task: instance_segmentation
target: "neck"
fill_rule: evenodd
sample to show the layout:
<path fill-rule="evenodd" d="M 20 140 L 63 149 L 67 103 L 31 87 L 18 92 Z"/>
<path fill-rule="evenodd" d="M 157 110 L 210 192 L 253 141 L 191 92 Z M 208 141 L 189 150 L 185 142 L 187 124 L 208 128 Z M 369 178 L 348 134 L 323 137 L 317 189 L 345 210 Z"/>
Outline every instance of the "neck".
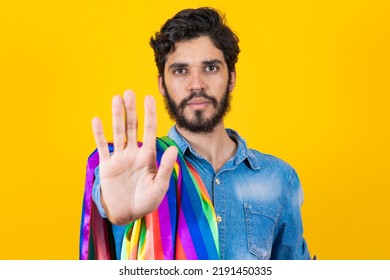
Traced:
<path fill-rule="evenodd" d="M 237 145 L 229 136 L 226 131 L 223 122 L 215 127 L 213 131 L 209 133 L 194 133 L 187 130 L 176 125 L 176 128 L 181 135 L 186 139 L 191 146 L 194 151 L 198 154 L 210 162 L 216 172 L 221 169 L 224 164 L 232 157 L 233 157 L 237 149 Z"/>

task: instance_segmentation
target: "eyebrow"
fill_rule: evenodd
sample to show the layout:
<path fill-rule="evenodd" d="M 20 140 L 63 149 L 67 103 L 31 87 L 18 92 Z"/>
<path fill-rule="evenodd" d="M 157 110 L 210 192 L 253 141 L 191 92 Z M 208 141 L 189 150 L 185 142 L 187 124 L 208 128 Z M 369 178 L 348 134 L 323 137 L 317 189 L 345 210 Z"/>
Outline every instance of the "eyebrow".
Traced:
<path fill-rule="evenodd" d="M 188 63 L 175 63 L 171 64 L 168 68 L 169 70 L 174 69 L 184 68 L 188 67 Z"/>
<path fill-rule="evenodd" d="M 215 64 L 219 65 L 223 65 L 223 62 L 221 60 L 217 59 L 213 59 L 211 60 L 203 61 L 202 64 L 205 65 L 217 65 Z"/>
<path fill-rule="evenodd" d="M 223 62 L 221 60 L 217 59 L 211 59 L 213 60 L 208 60 L 202 61 L 202 65 L 206 66 L 209 65 L 223 65 Z M 185 68 L 189 66 L 189 64 L 187 63 L 183 63 L 177 62 L 179 63 L 174 63 L 170 65 L 169 65 L 168 69 L 170 70 L 172 69 Z"/>

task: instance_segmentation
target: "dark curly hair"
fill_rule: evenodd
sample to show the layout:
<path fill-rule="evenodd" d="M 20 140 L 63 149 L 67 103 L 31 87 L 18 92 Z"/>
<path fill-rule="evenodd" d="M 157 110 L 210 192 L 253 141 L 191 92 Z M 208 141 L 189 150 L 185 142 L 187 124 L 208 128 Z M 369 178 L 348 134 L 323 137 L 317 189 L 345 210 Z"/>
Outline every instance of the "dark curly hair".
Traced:
<path fill-rule="evenodd" d="M 156 33 L 150 40 L 150 45 L 154 51 L 156 64 L 158 69 L 159 75 L 163 77 L 165 64 L 169 53 L 175 50 L 175 44 L 181 41 L 193 39 L 205 35 L 210 37 L 215 46 L 223 52 L 225 60 L 227 64 L 229 72 L 234 71 L 240 50 L 238 45 L 239 39 L 225 23 L 225 18 L 218 10 L 208 7 L 203 7 L 196 9 L 186 9 L 179 12 L 172 18 L 166 21 L 159 32 Z"/>

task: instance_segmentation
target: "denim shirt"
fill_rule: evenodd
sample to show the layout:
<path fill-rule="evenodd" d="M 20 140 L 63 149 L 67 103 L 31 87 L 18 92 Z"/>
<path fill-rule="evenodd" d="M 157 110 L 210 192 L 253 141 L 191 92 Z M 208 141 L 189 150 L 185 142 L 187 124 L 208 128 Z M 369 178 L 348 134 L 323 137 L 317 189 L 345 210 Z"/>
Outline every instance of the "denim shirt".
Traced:
<path fill-rule="evenodd" d="M 247 148 L 245 140 L 238 135 L 234 130 L 226 129 L 228 135 L 237 143 L 238 147 L 235 155 L 217 172 L 207 160 L 196 153 L 185 139 L 178 132 L 174 126 L 167 135 L 176 142 L 186 161 L 193 165 L 200 175 L 213 203 L 217 217 L 220 249 L 220 259 L 238 259 L 236 260 L 253 259 L 310 259 L 310 255 L 305 241 L 303 237 L 303 229 L 301 215 L 301 207 L 303 200 L 303 195 L 298 176 L 292 167 L 278 158 Z M 102 216 L 106 217 L 100 201 L 100 185 L 98 175 L 98 170 L 95 171 L 96 178 L 93 189 L 93 198 Z M 113 231 L 117 249 L 121 248 L 124 226 L 114 226 Z"/>

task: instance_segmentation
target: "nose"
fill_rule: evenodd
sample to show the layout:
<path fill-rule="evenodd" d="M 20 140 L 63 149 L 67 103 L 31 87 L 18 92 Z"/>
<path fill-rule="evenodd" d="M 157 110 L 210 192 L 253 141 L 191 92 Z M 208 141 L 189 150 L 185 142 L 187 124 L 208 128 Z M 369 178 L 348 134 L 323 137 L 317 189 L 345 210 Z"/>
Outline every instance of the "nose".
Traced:
<path fill-rule="evenodd" d="M 196 71 L 191 73 L 189 81 L 189 91 L 197 91 L 201 90 L 204 91 L 206 86 L 206 84 L 203 76 L 201 75 L 203 74 Z"/>

